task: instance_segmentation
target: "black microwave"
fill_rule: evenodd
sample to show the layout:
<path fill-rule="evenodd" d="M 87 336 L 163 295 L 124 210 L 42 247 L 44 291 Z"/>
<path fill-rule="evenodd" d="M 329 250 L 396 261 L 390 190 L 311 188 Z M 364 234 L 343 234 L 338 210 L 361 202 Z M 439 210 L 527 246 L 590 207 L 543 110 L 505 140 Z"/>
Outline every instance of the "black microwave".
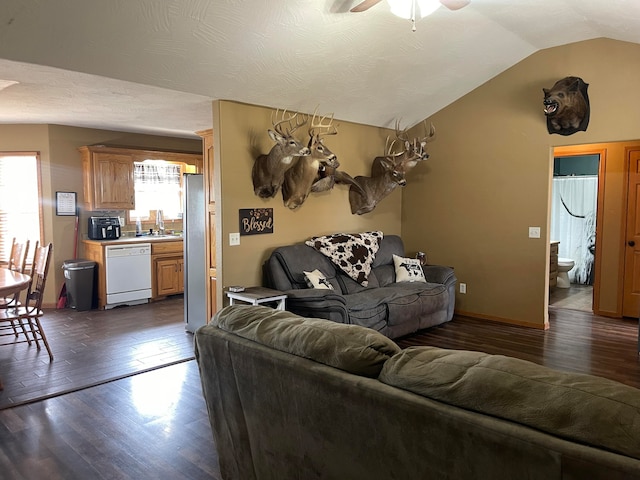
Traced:
<path fill-rule="evenodd" d="M 88 221 L 88 238 L 94 240 L 117 239 L 121 237 L 120 223 L 118 217 L 99 217 L 91 216 Z"/>

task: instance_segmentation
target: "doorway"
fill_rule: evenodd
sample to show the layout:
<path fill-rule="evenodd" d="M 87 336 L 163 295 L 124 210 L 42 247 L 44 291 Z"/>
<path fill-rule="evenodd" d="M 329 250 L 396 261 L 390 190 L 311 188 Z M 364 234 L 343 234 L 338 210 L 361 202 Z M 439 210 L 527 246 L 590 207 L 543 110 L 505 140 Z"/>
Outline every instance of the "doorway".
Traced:
<path fill-rule="evenodd" d="M 596 147 L 578 146 L 558 148 L 554 149 L 554 158 L 549 232 L 551 242 L 558 242 L 558 263 L 559 277 L 555 287 L 550 288 L 549 299 L 549 306 L 594 312 L 594 285 L 596 281 L 596 233 L 599 200 L 600 173 L 605 153 Z"/>

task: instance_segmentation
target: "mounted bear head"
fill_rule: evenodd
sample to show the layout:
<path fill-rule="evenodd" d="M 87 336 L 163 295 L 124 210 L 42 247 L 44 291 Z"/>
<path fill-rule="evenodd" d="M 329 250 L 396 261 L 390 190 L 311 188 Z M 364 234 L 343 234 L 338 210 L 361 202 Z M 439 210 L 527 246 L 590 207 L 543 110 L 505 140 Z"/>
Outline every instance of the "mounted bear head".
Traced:
<path fill-rule="evenodd" d="M 590 110 L 589 101 L 587 93 L 588 85 L 581 78 L 569 76 L 557 81 L 551 89 L 543 88 L 544 96 L 544 110 L 547 120 L 547 129 L 550 134 L 570 135 L 579 131 L 586 131 L 589 122 Z"/>

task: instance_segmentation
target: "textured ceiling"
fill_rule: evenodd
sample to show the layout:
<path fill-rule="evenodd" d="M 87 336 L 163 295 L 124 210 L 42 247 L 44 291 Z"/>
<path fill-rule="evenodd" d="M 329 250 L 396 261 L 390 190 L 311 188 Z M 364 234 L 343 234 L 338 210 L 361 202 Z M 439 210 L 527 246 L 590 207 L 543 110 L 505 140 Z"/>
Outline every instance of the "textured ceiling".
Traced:
<path fill-rule="evenodd" d="M 192 137 L 194 131 L 211 127 L 211 99 L 224 99 L 310 112 L 318 105 L 322 113 L 333 112 L 338 119 L 379 126 L 392 126 L 396 118 L 401 118 L 404 126 L 413 125 L 540 49 L 600 37 L 640 43 L 640 0 L 473 0 L 467 8 L 453 12 L 443 8 L 417 23 L 417 32 L 412 32 L 410 22 L 392 16 L 385 1 L 363 13 L 353 14 L 348 11 L 358 0 L 4 0 L 0 4 L 0 79 L 19 82 L 0 91 L 0 123 L 48 123 Z"/>

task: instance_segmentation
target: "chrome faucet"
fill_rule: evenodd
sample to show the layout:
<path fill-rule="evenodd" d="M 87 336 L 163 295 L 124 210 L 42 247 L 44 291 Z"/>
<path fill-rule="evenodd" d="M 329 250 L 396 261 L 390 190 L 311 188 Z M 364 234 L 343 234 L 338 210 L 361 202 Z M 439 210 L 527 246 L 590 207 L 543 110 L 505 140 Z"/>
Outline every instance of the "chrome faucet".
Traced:
<path fill-rule="evenodd" d="M 156 225 L 160 236 L 165 234 L 165 228 L 163 215 L 163 211 L 161 210 L 157 210 L 156 215 Z"/>

